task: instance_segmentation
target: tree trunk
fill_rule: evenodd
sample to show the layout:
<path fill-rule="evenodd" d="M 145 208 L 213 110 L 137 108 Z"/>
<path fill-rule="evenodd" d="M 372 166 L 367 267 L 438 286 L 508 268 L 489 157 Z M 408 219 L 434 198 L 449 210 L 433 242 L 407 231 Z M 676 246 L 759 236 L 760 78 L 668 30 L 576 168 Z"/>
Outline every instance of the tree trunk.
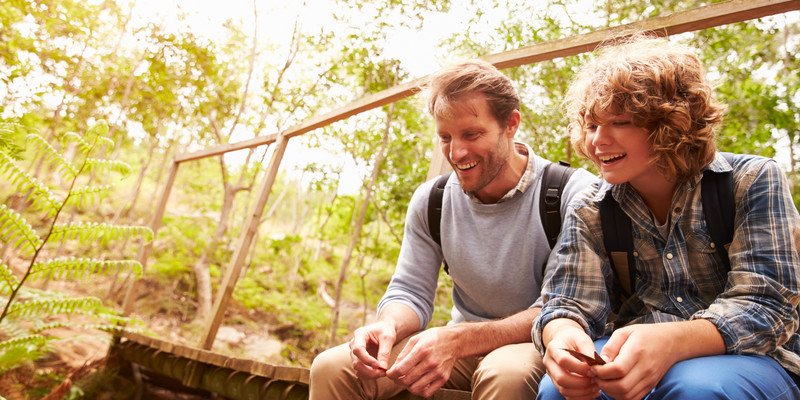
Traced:
<path fill-rule="evenodd" d="M 121 206 L 113 219 L 113 223 L 116 224 L 121 217 L 127 217 L 135 207 L 138 200 L 143 182 L 153 158 L 153 154 L 157 146 L 157 139 L 153 137 L 146 155 L 143 161 L 135 184 L 129 196 L 128 205 Z"/>
<path fill-rule="evenodd" d="M 212 296 L 210 274 L 208 266 L 213 253 L 223 241 L 224 236 L 227 230 L 230 216 L 233 209 L 234 200 L 237 192 L 236 188 L 225 182 L 223 203 L 217 225 L 211 240 L 204 250 L 197 262 L 193 266 L 197 287 L 198 312 L 197 318 L 204 321 L 210 313 L 213 299 Z"/>
<path fill-rule="evenodd" d="M 349 245 L 342 262 L 341 266 L 335 294 L 335 305 L 332 312 L 332 321 L 329 345 L 334 346 L 337 341 L 337 335 L 341 306 L 341 294 L 343 286 L 347 276 L 347 271 L 352 255 L 359 240 L 374 186 L 381 168 L 389 142 L 389 137 L 391 126 L 394 103 L 391 103 L 386 114 L 386 120 L 384 132 L 381 143 L 372 171 L 370 180 L 365 188 L 365 197 L 361 203 L 357 221 L 356 221 Z"/>

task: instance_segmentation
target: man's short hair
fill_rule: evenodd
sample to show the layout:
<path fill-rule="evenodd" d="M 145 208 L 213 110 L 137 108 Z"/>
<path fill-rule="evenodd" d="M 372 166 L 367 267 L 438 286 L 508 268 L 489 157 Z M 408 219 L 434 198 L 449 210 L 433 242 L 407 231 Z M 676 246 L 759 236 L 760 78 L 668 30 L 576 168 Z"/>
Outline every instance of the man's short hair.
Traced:
<path fill-rule="evenodd" d="M 630 114 L 634 125 L 647 130 L 654 158 L 652 164 L 669 178 L 684 181 L 695 175 L 713 159 L 716 150 L 715 131 L 721 122 L 726 107 L 714 99 L 712 88 L 706 79 L 704 69 L 698 57 L 687 47 L 671 44 L 665 39 L 639 34 L 628 38 L 609 42 L 598 49 L 596 59 L 586 64 L 577 74 L 564 101 L 568 118 L 573 147 L 584 156 L 588 156 L 584 140 L 586 135 L 586 121 L 596 125 L 603 114 Z"/>
<path fill-rule="evenodd" d="M 504 127 L 512 112 L 519 109 L 519 96 L 511 81 L 495 67 L 490 63 L 475 59 L 463 61 L 446 66 L 432 75 L 425 86 L 428 91 L 428 111 L 435 117 L 447 117 L 453 114 L 453 103 L 465 94 L 480 93 L 484 95 L 494 118 Z"/>

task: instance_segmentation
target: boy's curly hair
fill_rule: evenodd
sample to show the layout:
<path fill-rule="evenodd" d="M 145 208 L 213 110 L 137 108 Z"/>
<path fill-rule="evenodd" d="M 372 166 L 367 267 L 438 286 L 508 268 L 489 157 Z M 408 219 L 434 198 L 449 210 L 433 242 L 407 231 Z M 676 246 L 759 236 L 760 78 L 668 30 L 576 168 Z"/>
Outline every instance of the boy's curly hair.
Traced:
<path fill-rule="evenodd" d="M 647 129 L 653 155 L 652 164 L 666 176 L 677 181 L 684 181 L 700 172 L 705 165 L 712 161 L 716 150 L 715 131 L 721 122 L 726 107 L 714 99 L 711 85 L 707 82 L 702 64 L 691 50 L 683 46 L 669 44 L 667 40 L 643 34 L 639 34 L 609 42 L 599 48 L 596 59 L 583 66 L 574 79 L 564 100 L 573 147 L 584 157 L 588 157 L 585 141 L 587 123 L 601 124 L 600 115 L 630 113 L 633 125 Z"/>

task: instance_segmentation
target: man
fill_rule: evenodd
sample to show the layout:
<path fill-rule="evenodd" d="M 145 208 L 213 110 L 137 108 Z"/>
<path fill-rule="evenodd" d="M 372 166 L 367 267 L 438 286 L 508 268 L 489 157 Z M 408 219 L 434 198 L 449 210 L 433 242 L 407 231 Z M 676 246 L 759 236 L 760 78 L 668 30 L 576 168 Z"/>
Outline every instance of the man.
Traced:
<path fill-rule="evenodd" d="M 800 371 L 800 337 L 798 333 L 800 216 L 792 201 L 787 180 L 774 160 L 750 155 L 723 155 L 716 152 L 714 137 L 725 108 L 714 99 L 702 65 L 692 51 L 657 38 L 637 37 L 603 49 L 596 60 L 582 68 L 568 93 L 567 102 L 575 149 L 598 165 L 604 180 L 580 195 L 565 216 L 563 234 L 548 267 L 542 295 L 543 309 L 533 328 L 534 340 L 543 352 L 548 375 L 542 382 L 539 399 L 605 399 L 798 399 L 797 375 Z M 704 199 L 719 174 L 731 177 L 727 185 L 733 192 L 731 216 L 715 225 L 705 220 L 716 206 Z M 626 257 L 615 257 L 607 239 L 621 234 L 603 227 L 614 216 L 609 205 L 622 211 L 630 220 L 629 236 L 633 245 Z M 716 227 L 727 224 L 731 226 L 732 240 L 729 246 L 714 240 Z M 599 361 L 571 355 L 569 351 L 590 355 L 599 350 Z M 618 268 L 626 259 L 634 262 L 625 269 Z"/>
<path fill-rule="evenodd" d="M 550 251 L 538 211 L 539 183 L 544 166 L 549 162 L 533 154 L 529 146 L 513 141 L 520 124 L 519 98 L 510 80 L 490 64 L 480 61 L 469 61 L 450 66 L 433 75 L 429 83 L 429 110 L 434 117 L 442 151 L 455 172 L 444 188 L 441 221 L 441 247 L 435 243 L 428 228 L 427 206 L 434 180 L 421 185 L 413 195 L 407 213 L 404 238 L 395 273 L 378 307 L 377 321 L 356 330 L 350 343 L 322 352 L 312 363 L 310 389 L 312 399 L 388 399 L 405 389 L 426 398 L 442 387 L 471 391 L 474 399 L 530 399 L 535 395 L 543 370 L 541 359 L 530 340 L 530 326 L 539 309 L 531 308 L 539 294 L 542 278 L 533 272 L 543 267 Z M 424 330 L 431 318 L 437 279 L 443 257 L 447 262 L 454 286 L 452 320 L 447 326 Z M 584 170 L 577 170 L 564 188 L 561 210 L 576 192 L 594 182 L 596 178 Z"/>

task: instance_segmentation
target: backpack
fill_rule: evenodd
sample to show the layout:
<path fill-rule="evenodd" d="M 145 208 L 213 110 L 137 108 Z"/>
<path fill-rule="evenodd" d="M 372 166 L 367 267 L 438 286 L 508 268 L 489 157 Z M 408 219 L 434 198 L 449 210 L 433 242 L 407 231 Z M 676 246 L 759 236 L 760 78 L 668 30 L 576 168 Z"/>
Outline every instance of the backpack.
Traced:
<path fill-rule="evenodd" d="M 550 248 L 553 248 L 561 229 L 561 214 L 560 210 L 561 198 L 564 187 L 575 170 L 568 163 L 561 161 L 546 165 L 542 173 L 539 207 L 539 211 L 543 227 L 545 231 Z M 441 246 L 440 225 L 444 188 L 452 172 L 439 176 L 431 190 L 428 202 L 428 229 L 435 243 Z M 449 275 L 449 266 L 444 259 L 444 271 Z"/>
<path fill-rule="evenodd" d="M 733 171 L 723 172 L 715 172 L 706 170 L 701 179 L 701 199 L 705 221 L 713 241 L 712 245 L 722 260 L 727 270 L 730 270 L 730 262 L 727 251 L 733 237 L 735 210 Z M 621 286 L 623 298 L 630 298 L 635 291 L 636 273 L 632 234 L 631 219 L 621 209 L 609 190 L 601 201 L 599 208 L 605 248 L 617 279 Z M 721 153 L 729 164 L 733 165 L 733 153 Z"/>

